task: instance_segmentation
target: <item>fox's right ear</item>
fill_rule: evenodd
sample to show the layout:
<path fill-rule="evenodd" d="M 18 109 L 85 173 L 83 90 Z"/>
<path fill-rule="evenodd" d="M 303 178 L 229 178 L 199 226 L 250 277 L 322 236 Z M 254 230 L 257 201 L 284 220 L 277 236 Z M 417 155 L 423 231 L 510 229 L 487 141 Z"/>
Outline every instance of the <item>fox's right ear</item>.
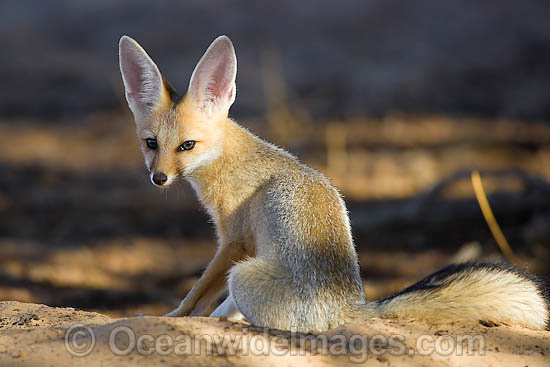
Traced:
<path fill-rule="evenodd" d="M 125 88 L 125 95 L 130 108 L 134 115 L 136 122 L 145 118 L 161 104 L 164 97 L 165 91 L 162 76 L 157 66 L 141 46 L 134 40 L 127 36 L 122 36 L 119 42 L 119 63 L 123 81 Z"/>

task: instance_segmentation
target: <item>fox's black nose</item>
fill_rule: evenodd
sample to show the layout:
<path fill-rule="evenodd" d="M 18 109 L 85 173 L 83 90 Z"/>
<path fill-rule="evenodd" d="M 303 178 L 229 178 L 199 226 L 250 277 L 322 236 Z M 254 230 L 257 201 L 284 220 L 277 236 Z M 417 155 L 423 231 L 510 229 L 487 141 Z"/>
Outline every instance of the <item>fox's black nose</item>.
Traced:
<path fill-rule="evenodd" d="M 164 173 L 160 172 L 158 172 L 153 174 L 152 179 L 153 183 L 159 186 L 161 186 L 166 183 L 167 179 L 167 177 Z"/>

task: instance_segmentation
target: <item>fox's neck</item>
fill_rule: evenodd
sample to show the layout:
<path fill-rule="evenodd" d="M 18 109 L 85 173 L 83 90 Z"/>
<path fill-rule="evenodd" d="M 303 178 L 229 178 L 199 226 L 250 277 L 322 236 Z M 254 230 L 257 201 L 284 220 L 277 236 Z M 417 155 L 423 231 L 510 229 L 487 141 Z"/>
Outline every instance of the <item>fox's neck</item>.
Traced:
<path fill-rule="evenodd" d="M 231 226 L 230 218 L 234 218 L 237 211 L 243 208 L 259 187 L 267 181 L 276 171 L 276 162 L 292 157 L 256 137 L 233 121 L 228 119 L 225 128 L 221 155 L 207 166 L 195 170 L 189 180 L 192 184 L 202 204 L 206 207 L 216 223 L 220 237 L 227 237 L 227 232 Z"/>

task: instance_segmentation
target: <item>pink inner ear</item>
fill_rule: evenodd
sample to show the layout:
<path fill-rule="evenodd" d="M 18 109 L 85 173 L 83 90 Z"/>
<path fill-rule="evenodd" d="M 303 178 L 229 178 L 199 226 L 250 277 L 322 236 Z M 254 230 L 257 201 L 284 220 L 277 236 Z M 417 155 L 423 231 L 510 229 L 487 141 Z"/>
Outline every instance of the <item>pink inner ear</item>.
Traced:
<path fill-rule="evenodd" d="M 126 88 L 129 95 L 135 93 L 139 89 L 141 69 L 136 61 L 136 53 L 132 51 L 131 46 L 126 45 L 121 48 L 121 69 L 123 73 Z"/>
<path fill-rule="evenodd" d="M 233 71 L 231 67 L 231 60 L 224 56 L 222 60 L 218 62 L 210 77 L 211 79 L 206 88 L 207 95 L 210 95 L 218 99 L 224 98 L 230 100 L 232 92 L 231 90 L 232 78 Z"/>
<path fill-rule="evenodd" d="M 143 50 L 131 42 L 123 39 L 120 46 L 120 64 L 126 91 L 127 98 L 130 108 L 133 112 L 142 115 L 148 113 L 159 101 L 162 82 L 160 74 L 154 63 Z"/>
<path fill-rule="evenodd" d="M 190 83 L 189 90 L 199 108 L 207 111 L 211 111 L 220 108 L 224 110 L 230 106 L 234 101 L 235 93 L 234 87 L 236 70 L 235 54 L 232 46 L 228 39 L 217 39 L 209 48 L 197 66 L 194 72 Z"/>
<path fill-rule="evenodd" d="M 128 55 L 123 59 L 124 63 L 123 67 L 124 71 L 124 75 L 127 83 L 127 95 L 131 97 L 136 97 L 143 84 L 143 78 L 141 77 L 142 71 L 138 64 L 134 61 L 130 55 Z"/>

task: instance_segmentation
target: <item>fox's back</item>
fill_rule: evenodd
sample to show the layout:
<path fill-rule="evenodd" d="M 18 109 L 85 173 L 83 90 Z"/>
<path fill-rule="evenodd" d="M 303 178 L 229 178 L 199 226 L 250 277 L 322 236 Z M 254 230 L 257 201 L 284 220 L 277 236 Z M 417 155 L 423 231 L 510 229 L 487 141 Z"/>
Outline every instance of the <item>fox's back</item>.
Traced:
<path fill-rule="evenodd" d="M 355 254 L 345 205 L 339 194 L 326 177 L 319 172 L 295 161 L 292 168 L 284 167 L 284 169 L 274 171 L 269 179 L 260 187 L 251 203 L 250 212 L 250 218 L 255 224 L 257 234 L 263 238 L 258 238 L 259 251 L 258 255 L 262 256 L 263 244 L 271 242 L 279 246 L 294 246 L 302 250 L 314 251 L 319 254 L 330 255 L 333 251 L 347 252 L 355 258 Z"/>
<path fill-rule="evenodd" d="M 259 243 L 258 256 L 267 255 L 268 251 L 260 246 L 269 242 L 281 245 L 288 243 L 306 250 L 309 245 L 315 247 L 317 252 L 329 254 L 334 247 L 338 252 L 346 248 L 355 257 L 350 227 L 346 207 L 338 191 L 322 173 L 301 163 L 291 154 L 255 136 L 246 130 L 233 123 L 229 128 L 237 131 L 229 134 L 232 148 L 218 172 L 213 172 L 218 178 L 226 172 L 231 176 L 220 182 L 218 190 L 225 190 L 225 197 L 238 196 L 234 199 L 241 204 L 233 209 L 255 234 Z M 239 135 L 237 139 L 230 137 Z M 233 144 L 238 139 L 239 144 Z"/>
<path fill-rule="evenodd" d="M 364 301 L 357 256 L 353 244 L 348 216 L 344 201 L 338 191 L 322 173 L 299 162 L 296 158 L 285 151 L 251 135 L 257 147 L 248 153 L 254 155 L 248 161 L 255 161 L 244 166 L 244 171 L 257 178 L 261 178 L 247 205 L 242 208 L 247 212 L 238 216 L 247 222 L 256 256 L 274 261 L 290 272 L 299 272 L 310 277 L 309 281 L 330 285 L 339 294 L 355 295 L 353 303 Z M 247 173 L 233 172 L 237 175 Z"/>

